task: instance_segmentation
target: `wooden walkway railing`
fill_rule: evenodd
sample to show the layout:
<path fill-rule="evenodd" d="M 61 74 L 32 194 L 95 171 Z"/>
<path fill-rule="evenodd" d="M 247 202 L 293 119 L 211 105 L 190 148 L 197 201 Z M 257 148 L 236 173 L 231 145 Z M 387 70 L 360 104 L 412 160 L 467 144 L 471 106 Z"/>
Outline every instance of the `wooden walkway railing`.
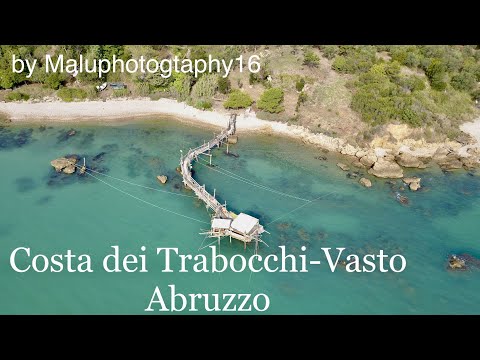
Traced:
<path fill-rule="evenodd" d="M 232 114 L 229 120 L 228 127 L 213 139 L 206 143 L 194 149 L 190 149 L 186 155 L 182 156 L 180 165 L 183 178 L 184 185 L 193 190 L 197 197 L 201 199 L 206 205 L 210 209 L 214 212 L 215 217 L 226 218 L 231 218 L 230 212 L 227 210 L 226 205 L 219 203 L 217 199 L 206 190 L 204 185 L 200 185 L 192 176 L 191 170 L 192 168 L 191 161 L 208 152 L 216 146 L 219 147 L 223 143 L 227 141 L 229 136 L 235 134 L 236 128 L 236 114 Z"/>

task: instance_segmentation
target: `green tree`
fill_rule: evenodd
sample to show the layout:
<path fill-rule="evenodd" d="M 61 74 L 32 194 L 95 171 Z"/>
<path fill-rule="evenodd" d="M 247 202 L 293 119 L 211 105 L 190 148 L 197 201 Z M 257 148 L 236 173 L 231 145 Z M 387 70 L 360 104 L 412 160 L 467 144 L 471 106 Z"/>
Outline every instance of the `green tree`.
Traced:
<path fill-rule="evenodd" d="M 175 96 L 177 97 L 177 100 L 181 101 L 185 101 L 188 97 L 190 93 L 191 88 L 192 80 L 190 76 L 183 73 L 172 73 L 172 77 L 174 77 L 175 78 L 173 82 L 171 87 Z"/>
<path fill-rule="evenodd" d="M 338 53 L 338 46 L 334 45 L 320 45 L 319 48 L 323 55 L 328 59 L 333 59 Z"/>
<path fill-rule="evenodd" d="M 319 66 L 320 58 L 310 49 L 309 49 L 305 51 L 304 55 L 304 59 L 303 64 L 308 66 L 309 67 L 317 67 Z"/>
<path fill-rule="evenodd" d="M 234 109 L 245 108 L 249 106 L 253 103 L 253 101 L 250 96 L 246 93 L 239 90 L 233 90 L 229 95 L 228 99 L 224 102 L 224 107 L 228 109 Z"/>
<path fill-rule="evenodd" d="M 217 89 L 218 83 L 218 74 L 206 74 L 199 79 L 192 88 L 191 95 L 194 104 L 201 102 L 203 104 L 210 101 L 214 95 Z M 202 108 L 204 107 L 202 104 Z"/>
<path fill-rule="evenodd" d="M 227 94 L 230 92 L 231 88 L 231 83 L 229 79 L 222 76 L 219 76 L 218 78 L 218 82 L 217 87 L 218 85 L 218 91 L 223 94 Z"/>
<path fill-rule="evenodd" d="M 0 69 L 0 88 L 7 89 L 11 89 L 16 83 L 15 75 L 13 74 L 11 70 L 5 69 Z"/>
<path fill-rule="evenodd" d="M 296 81 L 296 90 L 300 92 L 302 91 L 305 85 L 305 81 L 304 78 L 301 78 Z"/>
<path fill-rule="evenodd" d="M 447 84 L 445 80 L 445 73 L 436 73 L 430 80 L 430 84 L 433 90 L 442 91 L 446 90 Z"/>
<path fill-rule="evenodd" d="M 351 71 L 351 69 L 347 61 L 347 59 L 346 57 L 341 55 L 342 56 L 337 56 L 334 60 L 332 64 L 332 68 L 338 72 L 343 73 L 350 73 Z"/>
<path fill-rule="evenodd" d="M 475 101 L 476 101 L 480 102 L 480 89 L 477 89 L 473 91 L 471 95 L 472 95 L 472 99 Z"/>
<path fill-rule="evenodd" d="M 278 113 L 284 110 L 283 102 L 284 98 L 284 93 L 282 89 L 278 88 L 271 88 L 264 91 L 259 100 L 257 104 L 258 108 L 271 113 Z"/>
<path fill-rule="evenodd" d="M 428 66 L 425 71 L 426 75 L 430 81 L 431 86 L 433 90 L 441 91 L 445 90 L 447 85 L 445 81 L 446 72 L 446 68 L 442 61 L 437 58 L 433 58 L 430 62 Z"/>
<path fill-rule="evenodd" d="M 58 72 L 52 72 L 48 74 L 47 74 L 45 78 L 45 83 L 44 81 L 45 86 L 51 89 L 56 90 L 60 88 L 64 83 L 65 82 L 67 77 L 64 73 Z"/>
<path fill-rule="evenodd" d="M 445 73 L 446 69 L 445 65 L 443 63 L 440 59 L 436 58 L 432 58 L 428 66 L 425 70 L 425 73 L 428 78 L 431 79 L 436 75 Z"/>
<path fill-rule="evenodd" d="M 476 84 L 476 79 L 474 75 L 468 72 L 463 71 L 457 74 L 456 74 L 451 78 L 450 82 L 453 88 L 457 90 L 471 92 L 469 91 L 473 90 Z"/>

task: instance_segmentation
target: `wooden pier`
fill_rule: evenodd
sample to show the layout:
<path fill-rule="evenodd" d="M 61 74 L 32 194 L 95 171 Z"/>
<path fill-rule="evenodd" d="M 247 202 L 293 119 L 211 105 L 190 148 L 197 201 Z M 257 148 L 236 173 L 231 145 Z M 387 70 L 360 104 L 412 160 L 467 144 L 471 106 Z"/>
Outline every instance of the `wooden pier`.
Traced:
<path fill-rule="evenodd" d="M 245 245 L 248 242 L 260 240 L 260 234 L 265 231 L 258 219 L 244 213 L 236 214 L 227 209 L 226 204 L 222 204 L 217 200 L 215 196 L 206 191 L 205 185 L 200 185 L 192 176 L 192 162 L 202 155 L 209 155 L 211 160 L 211 150 L 216 147 L 228 142 L 228 138 L 236 133 L 236 114 L 231 114 L 227 128 L 211 140 L 196 148 L 188 150 L 187 154 L 181 156 L 180 165 L 184 185 L 194 191 L 197 197 L 204 202 L 207 208 L 213 212 L 212 217 L 212 225 L 211 230 L 203 234 L 220 239 L 220 237 L 228 236 L 243 241 Z"/>

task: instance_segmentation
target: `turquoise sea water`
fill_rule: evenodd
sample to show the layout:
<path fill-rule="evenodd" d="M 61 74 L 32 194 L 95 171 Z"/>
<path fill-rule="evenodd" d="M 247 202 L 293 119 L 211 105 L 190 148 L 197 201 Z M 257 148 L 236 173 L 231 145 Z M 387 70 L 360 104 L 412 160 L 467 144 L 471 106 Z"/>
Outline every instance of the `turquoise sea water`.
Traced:
<path fill-rule="evenodd" d="M 159 206 L 155 207 L 118 191 L 91 177 L 58 176 L 49 164 L 50 160 L 68 154 L 86 156 L 88 165 L 103 173 L 138 184 L 184 195 L 192 195 L 183 189 L 180 175 L 175 172 L 181 149 L 186 150 L 212 137 L 212 130 L 163 119 L 141 123 L 103 126 L 75 125 L 76 136 L 65 136 L 71 127 L 44 127 L 35 126 L 0 128 L 0 314 L 142 314 L 157 285 L 167 298 L 169 284 L 175 284 L 178 293 L 266 293 L 271 301 L 268 313 L 297 314 L 438 314 L 480 313 L 480 271 L 452 272 L 446 270 L 447 254 L 466 252 L 479 257 L 480 181 L 477 175 L 465 172 L 445 174 L 437 169 L 408 172 L 422 177 L 423 190 L 416 193 L 405 191 L 410 200 L 410 206 L 403 206 L 395 200 L 395 189 L 384 180 L 373 180 L 373 188 L 367 190 L 337 168 L 335 156 L 285 138 L 261 135 L 241 135 L 239 143 L 229 149 L 240 157 L 225 156 L 224 149 L 214 150 L 213 163 L 221 169 L 301 198 L 319 200 L 289 214 L 305 202 L 252 186 L 198 164 L 194 165 L 196 179 L 218 195 L 234 212 L 244 211 L 258 217 L 270 233 L 263 237 L 269 247 L 261 244 L 259 254 L 279 253 L 277 245 L 285 245 L 288 252 L 298 255 L 302 246 L 306 245 L 308 258 L 322 260 L 322 265 L 309 267 L 309 273 L 226 272 L 220 273 L 163 273 L 161 257 L 154 256 L 156 247 L 177 247 L 186 254 L 209 253 L 209 249 L 197 250 L 209 243 L 198 233 L 209 225 L 162 211 L 160 207 L 209 223 L 209 214 L 198 200 L 142 188 L 99 175 L 102 180 L 133 196 Z M 32 255 L 64 253 L 70 248 L 75 255 L 91 254 L 93 273 L 37 273 L 32 271 L 17 273 L 8 265 L 11 252 L 19 246 L 31 247 Z M 347 247 L 346 252 L 362 255 L 383 249 L 387 255 L 402 254 L 408 261 L 403 273 L 348 273 L 341 267 L 331 274 L 320 247 Z M 111 245 L 119 245 L 121 255 L 142 253 L 140 246 L 146 247 L 148 273 L 107 273 L 102 270 L 102 258 L 111 252 Z M 251 245 L 245 250 L 240 242 L 223 241 L 219 251 L 228 257 L 238 253 L 249 255 L 255 249 Z M 160 174 L 168 174 L 169 182 L 161 187 L 154 177 Z M 18 261 L 19 266 L 28 266 L 27 258 L 23 256 Z M 313 159 L 319 155 L 326 155 L 327 161 Z"/>

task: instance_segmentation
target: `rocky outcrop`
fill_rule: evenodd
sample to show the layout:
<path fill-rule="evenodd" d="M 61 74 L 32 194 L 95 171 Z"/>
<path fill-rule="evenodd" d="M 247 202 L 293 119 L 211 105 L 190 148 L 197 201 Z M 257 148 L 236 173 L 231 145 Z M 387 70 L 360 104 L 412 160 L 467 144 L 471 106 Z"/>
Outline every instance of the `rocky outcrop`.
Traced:
<path fill-rule="evenodd" d="M 421 186 L 420 184 L 421 178 L 415 177 L 408 177 L 403 179 L 403 182 L 409 186 L 410 190 L 415 191 L 422 187 Z"/>
<path fill-rule="evenodd" d="M 336 165 L 341 169 L 344 171 L 349 171 L 350 169 L 348 165 L 341 163 L 337 163 Z"/>
<path fill-rule="evenodd" d="M 346 155 L 355 156 L 357 152 L 359 149 L 349 144 L 347 144 L 340 149 L 340 153 Z"/>
<path fill-rule="evenodd" d="M 72 174 L 75 172 L 76 168 L 77 159 L 72 157 L 73 158 L 69 158 L 63 157 L 51 161 L 51 165 L 55 168 L 55 171 L 59 173 L 62 172 L 66 174 Z"/>
<path fill-rule="evenodd" d="M 360 163 L 361 163 L 366 167 L 368 168 L 373 166 L 378 159 L 374 152 L 372 151 L 370 151 L 359 159 Z"/>
<path fill-rule="evenodd" d="M 368 188 L 370 188 L 372 185 L 371 181 L 369 179 L 365 178 L 363 178 L 363 177 L 359 179 L 359 183 L 364 186 Z"/>
<path fill-rule="evenodd" d="M 158 177 L 157 175 L 157 179 L 161 184 L 165 184 L 166 183 L 168 179 L 167 176 L 163 175 L 159 175 Z"/>
<path fill-rule="evenodd" d="M 449 154 L 453 153 L 453 150 L 451 149 L 447 146 L 441 146 L 443 147 L 438 147 L 434 154 L 433 153 L 432 159 L 437 162 L 444 160 Z"/>
<path fill-rule="evenodd" d="M 356 152 L 355 156 L 359 159 L 366 155 L 369 152 L 366 150 L 360 150 Z"/>
<path fill-rule="evenodd" d="M 466 170 L 472 170 L 479 167 L 480 165 L 479 160 L 471 157 L 467 157 L 469 158 L 462 158 L 461 160 L 463 164 L 463 168 Z"/>
<path fill-rule="evenodd" d="M 449 171 L 455 170 L 456 169 L 460 169 L 463 167 L 463 163 L 456 155 L 452 153 L 441 159 L 438 163 L 442 170 Z"/>
<path fill-rule="evenodd" d="M 381 158 L 373 165 L 373 167 L 367 172 L 377 177 L 384 178 L 403 178 L 403 171 L 401 167 L 397 163 L 384 160 L 385 159 Z"/>
<path fill-rule="evenodd" d="M 425 166 L 421 160 L 414 156 L 410 154 L 401 152 L 396 156 L 395 157 L 395 161 L 400 165 L 404 167 L 411 168 L 424 168 Z"/>

